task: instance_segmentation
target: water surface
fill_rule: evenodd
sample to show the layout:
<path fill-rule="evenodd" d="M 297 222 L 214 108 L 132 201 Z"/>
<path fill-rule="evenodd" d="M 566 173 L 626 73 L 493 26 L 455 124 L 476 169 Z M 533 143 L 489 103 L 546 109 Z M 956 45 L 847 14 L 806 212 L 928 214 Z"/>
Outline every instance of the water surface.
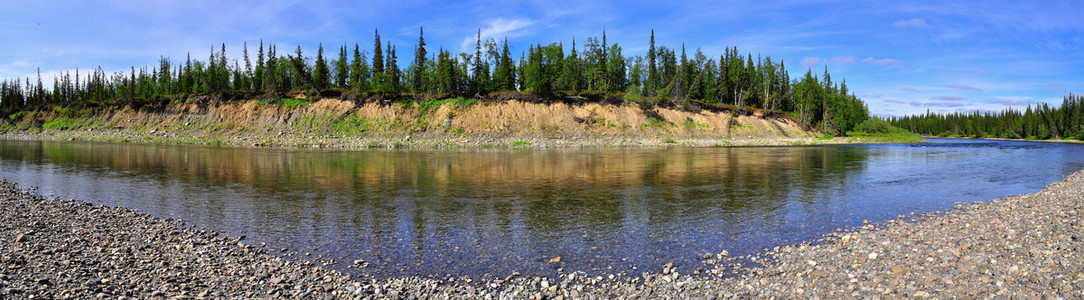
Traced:
<path fill-rule="evenodd" d="M 185 220 L 188 224 L 237 236 L 246 234 L 250 244 L 264 242 L 272 249 L 284 248 L 337 260 L 341 269 L 358 259 L 370 262 L 370 267 L 347 270 L 373 276 L 506 274 L 516 271 L 530 275 L 552 276 L 558 268 L 595 274 L 655 270 L 669 262 L 687 271 L 703 265 L 698 256 L 707 253 L 751 254 L 770 247 L 809 240 L 840 227 L 859 226 L 863 220 L 884 221 L 903 214 L 947 209 L 958 201 L 982 200 L 1035 191 L 1084 166 L 1084 146 L 1029 142 L 934 139 L 927 144 L 811 147 L 454 151 L 347 151 L 233 148 L 105 143 L 0 141 L 0 178 L 40 189 L 43 194 L 101 204 L 128 207 L 157 216 Z M 560 255 L 560 265 L 546 262 Z"/>

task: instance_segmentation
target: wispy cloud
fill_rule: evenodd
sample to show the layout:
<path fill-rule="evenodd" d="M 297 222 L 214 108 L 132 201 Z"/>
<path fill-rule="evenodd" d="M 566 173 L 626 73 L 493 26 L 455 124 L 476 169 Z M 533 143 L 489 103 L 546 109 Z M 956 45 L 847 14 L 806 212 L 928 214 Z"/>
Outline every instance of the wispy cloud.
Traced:
<path fill-rule="evenodd" d="M 914 18 L 909 20 L 902 20 L 894 22 L 892 26 L 899 28 L 925 28 L 929 26 L 925 20 L 920 18 Z"/>
<path fill-rule="evenodd" d="M 903 91 L 914 92 L 918 92 L 919 90 L 915 88 L 911 88 L 909 87 L 907 88 L 902 88 L 899 90 Z"/>
<path fill-rule="evenodd" d="M 813 57 L 805 57 L 800 63 L 801 66 L 807 67 L 811 67 L 819 64 L 820 60 L 819 58 Z"/>
<path fill-rule="evenodd" d="M 857 58 L 853 56 L 839 56 L 841 57 L 836 57 L 831 59 L 832 62 L 837 63 L 849 64 L 853 64 L 857 63 Z"/>
<path fill-rule="evenodd" d="M 1068 84 L 1062 84 L 1058 83 L 1060 84 L 1051 84 L 1051 86 L 1056 87 L 1062 87 L 1074 89 L 1079 89 L 1084 88 L 1084 85 Z"/>
<path fill-rule="evenodd" d="M 966 98 L 961 96 L 951 95 L 946 95 L 942 96 L 939 96 L 933 97 L 930 99 L 946 101 L 963 100 L 968 99 Z"/>
<path fill-rule="evenodd" d="M 984 91 L 981 89 L 976 87 L 964 85 L 952 84 L 954 85 L 947 85 L 944 87 L 955 89 L 965 90 L 972 91 L 980 91 L 978 92 Z"/>
<path fill-rule="evenodd" d="M 920 102 L 914 101 L 907 104 L 918 107 L 962 107 L 966 105 L 960 102 L 952 101 L 940 102 Z"/>
<path fill-rule="evenodd" d="M 1045 92 L 1058 93 L 1062 92 L 1065 90 L 1061 88 L 1041 88 L 1041 91 Z"/>
<path fill-rule="evenodd" d="M 491 38 L 498 39 L 502 39 L 506 37 L 516 37 L 528 34 L 528 28 L 536 22 L 529 19 L 510 19 L 498 18 L 487 22 L 487 27 L 480 29 L 481 40 L 486 40 Z M 471 44 L 476 42 L 477 35 L 472 35 L 463 39 L 461 45 L 461 49 L 466 52 L 472 49 Z"/>
<path fill-rule="evenodd" d="M 993 100 L 986 100 L 982 102 L 986 103 L 995 104 L 999 104 L 1011 106 L 1023 106 L 1028 104 L 1032 102 L 1028 101 L 1020 100 L 998 99 L 995 99 Z"/>
<path fill-rule="evenodd" d="M 862 60 L 863 63 L 869 63 L 879 65 L 889 65 L 901 63 L 898 60 L 889 58 L 877 59 L 876 59 L 872 57 L 868 57 Z"/>

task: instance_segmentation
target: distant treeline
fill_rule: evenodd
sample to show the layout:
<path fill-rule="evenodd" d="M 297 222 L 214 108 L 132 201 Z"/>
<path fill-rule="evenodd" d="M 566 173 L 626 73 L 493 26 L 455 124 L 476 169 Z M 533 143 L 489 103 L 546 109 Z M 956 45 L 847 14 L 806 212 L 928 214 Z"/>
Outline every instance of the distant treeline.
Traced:
<path fill-rule="evenodd" d="M 246 42 L 241 60 L 226 58 L 224 45 L 212 48 L 206 62 L 188 57 L 181 64 L 163 56 L 156 66 L 132 67 L 130 71 L 109 74 L 100 68 L 81 74 L 79 70 L 56 77 L 51 90 L 43 86 L 40 71 L 36 81 L 15 79 L 0 82 L 0 112 L 10 113 L 52 105 L 127 102 L 180 97 L 195 94 L 220 94 L 234 92 L 273 92 L 338 90 L 359 95 L 416 100 L 452 97 L 486 98 L 492 92 L 526 92 L 553 99 L 590 94 L 600 94 L 648 104 L 663 100 L 693 100 L 709 103 L 759 108 L 795 113 L 805 125 L 818 127 L 835 134 L 845 133 L 869 117 L 865 104 L 848 91 L 845 82 L 833 83 L 827 71 L 818 76 L 809 69 L 801 79 L 791 80 L 783 62 L 749 54 L 741 55 L 736 47 L 729 48 L 716 59 L 705 55 L 698 49 L 689 54 L 683 44 L 680 49 L 656 46 L 652 30 L 647 55 L 624 56 L 618 43 L 608 44 L 604 31 L 601 39 L 591 36 L 578 45 L 575 39 L 567 48 L 563 43 L 535 44 L 514 60 L 507 41 L 482 40 L 479 32 L 474 53 L 453 53 L 442 48 L 432 55 L 427 49 L 421 29 L 412 62 L 401 70 L 397 46 L 383 42 L 377 31 L 370 52 L 357 45 L 341 45 L 336 56 L 327 57 L 321 44 L 314 57 L 304 55 L 299 45 L 293 53 L 283 53 L 273 44 L 266 46 L 262 40 L 252 62 Z"/>
<path fill-rule="evenodd" d="M 1052 108 L 1044 102 L 1033 107 L 1029 104 L 1024 112 L 1010 107 L 1000 112 L 981 112 L 941 114 L 933 113 L 896 118 L 890 118 L 889 122 L 895 126 L 928 136 L 948 136 L 1004 138 L 1017 139 L 1084 139 L 1084 96 L 1070 94 L 1064 97 L 1060 108 Z"/>

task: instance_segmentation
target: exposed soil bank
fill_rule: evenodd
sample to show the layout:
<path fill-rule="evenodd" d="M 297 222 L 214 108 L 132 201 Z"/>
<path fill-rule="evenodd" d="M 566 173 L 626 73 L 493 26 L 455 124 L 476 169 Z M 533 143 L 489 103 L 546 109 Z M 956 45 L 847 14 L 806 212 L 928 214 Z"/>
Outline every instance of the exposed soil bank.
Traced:
<path fill-rule="evenodd" d="M 652 273 L 589 277 L 574 272 L 550 279 L 521 277 L 516 274 L 497 274 L 483 278 L 396 278 L 379 281 L 362 280 L 317 267 L 318 263 L 279 257 L 271 250 L 248 246 L 240 237 L 217 237 L 212 233 L 192 230 L 175 221 L 158 219 L 126 209 L 96 206 L 72 200 L 48 199 L 0 181 L 0 298 L 134 297 L 139 298 L 462 298 L 650 298 L 814 298 L 927 298 L 980 298 L 1032 296 L 1042 298 L 1084 298 L 1084 226 L 1084 170 L 1035 193 L 958 206 L 950 212 L 916 216 L 900 216 L 899 220 L 831 235 L 815 246 L 803 245 L 780 247 L 757 257 L 760 267 L 739 269 L 739 276 L 730 276 L 727 254 L 704 255 L 705 265 L 699 276 L 679 274 L 667 265 Z"/>
<path fill-rule="evenodd" d="M 415 104 L 386 103 L 380 101 L 360 102 L 330 98 L 315 100 L 244 100 L 225 102 L 175 102 L 157 108 L 128 106 L 110 109 L 75 112 L 56 109 L 23 116 L 7 126 L 9 130 L 0 137 L 7 139 L 65 139 L 99 141 L 295 147 L 370 148 L 446 148 L 525 147 L 534 148 L 573 147 L 737 146 L 801 145 L 878 142 L 869 138 L 825 138 L 821 135 L 803 130 L 791 117 L 766 111 L 658 105 L 645 110 L 638 105 L 627 103 L 538 103 L 509 100 L 489 102 L 450 101 Z"/>

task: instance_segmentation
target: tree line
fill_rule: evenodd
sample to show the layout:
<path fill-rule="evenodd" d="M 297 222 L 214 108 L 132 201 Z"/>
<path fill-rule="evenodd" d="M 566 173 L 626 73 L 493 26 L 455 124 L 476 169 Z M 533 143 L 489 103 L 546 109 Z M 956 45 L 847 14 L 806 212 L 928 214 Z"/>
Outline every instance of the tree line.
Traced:
<path fill-rule="evenodd" d="M 826 67 L 823 74 L 814 74 L 810 68 L 802 78 L 792 80 L 782 60 L 776 62 L 769 56 L 742 55 L 735 46 L 728 48 L 719 57 L 709 57 L 698 48 L 688 52 L 684 44 L 678 49 L 656 44 L 653 30 L 650 35 L 648 52 L 644 55 L 625 56 L 619 43 L 610 44 L 604 30 L 601 37 L 589 37 L 578 43 L 574 38 L 568 47 L 562 42 L 531 45 L 515 59 L 506 40 L 482 39 L 478 31 L 474 53 L 453 53 L 445 48 L 431 54 L 425 46 L 424 30 L 420 29 L 412 61 L 401 70 L 397 46 L 382 41 L 379 31 L 374 31 L 373 47 L 364 50 L 359 44 L 338 46 L 337 54 L 326 55 L 322 43 L 313 57 L 305 55 L 299 45 L 292 53 L 283 53 L 273 44 L 260 43 L 253 62 L 246 42 L 240 59 L 227 59 L 225 44 L 211 48 L 207 60 L 193 59 L 189 53 L 182 64 L 162 56 L 156 66 L 132 67 L 129 72 L 108 73 L 99 68 L 82 75 L 78 69 L 55 77 L 51 90 L 43 86 L 40 71 L 35 83 L 30 78 L 0 81 L 0 109 L 7 113 L 53 105 L 106 103 L 237 92 L 271 92 L 339 90 L 360 95 L 419 100 L 452 97 L 485 98 L 493 92 L 527 92 L 551 99 L 588 94 L 601 94 L 637 101 L 687 100 L 788 112 L 798 115 L 804 125 L 818 127 L 832 133 L 845 133 L 869 117 L 865 104 L 848 91 L 845 82 L 833 83 Z"/>
<path fill-rule="evenodd" d="M 1084 140 L 1084 106 L 1084 96 L 1071 94 L 1064 96 L 1060 107 L 1052 107 L 1046 103 L 1037 104 L 1033 107 L 1030 103 L 1023 111 L 1009 107 L 999 112 L 982 112 L 976 111 L 968 113 L 958 112 L 941 114 L 928 112 L 923 115 L 916 115 L 894 118 L 890 118 L 889 122 L 895 126 L 928 136 L 954 136 L 983 138 L 1036 139 L 1075 139 Z"/>

